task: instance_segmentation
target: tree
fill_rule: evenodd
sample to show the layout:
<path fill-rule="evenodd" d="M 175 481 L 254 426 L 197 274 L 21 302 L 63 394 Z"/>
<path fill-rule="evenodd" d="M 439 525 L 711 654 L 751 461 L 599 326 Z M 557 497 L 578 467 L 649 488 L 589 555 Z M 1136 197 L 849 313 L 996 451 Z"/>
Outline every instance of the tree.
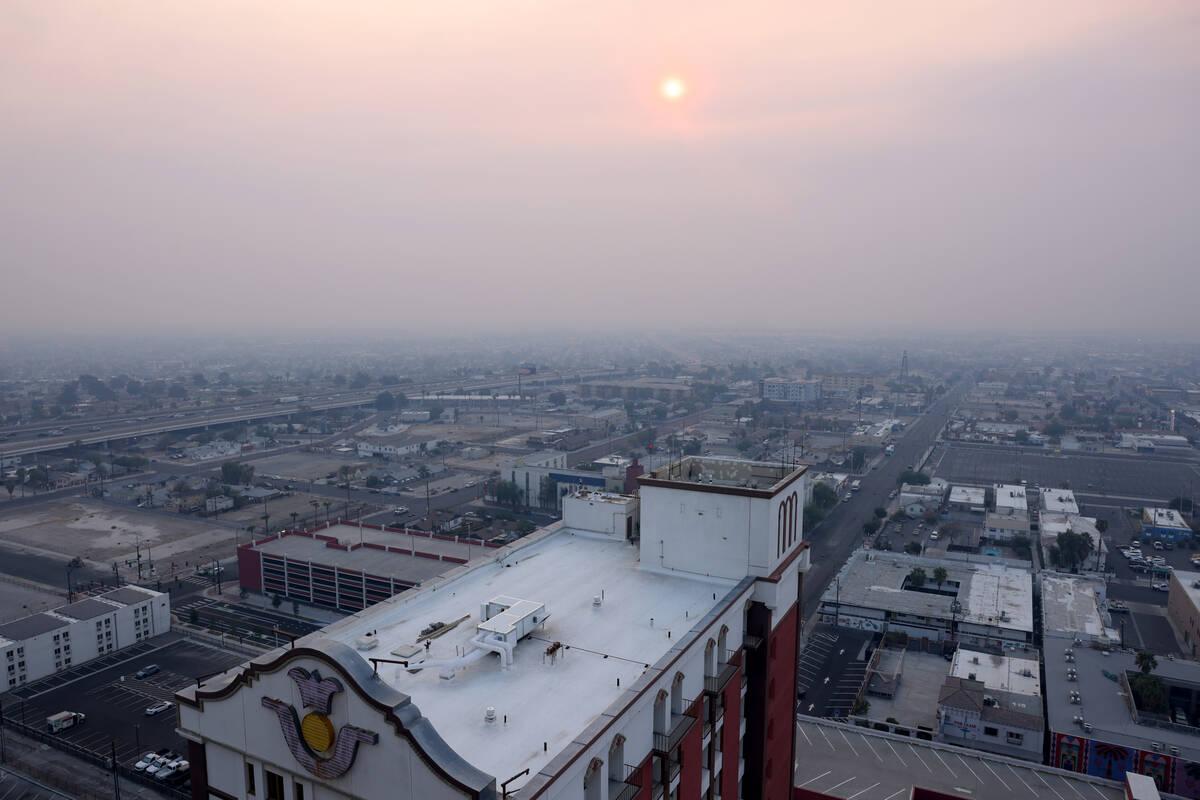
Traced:
<path fill-rule="evenodd" d="M 440 418 L 444 411 L 444 407 L 441 405 L 436 403 L 429 406 L 430 422 L 435 421 Z"/>
<path fill-rule="evenodd" d="M 1062 436 L 1066 433 L 1066 427 L 1062 424 L 1058 422 L 1052 422 L 1044 426 L 1043 433 L 1050 438 L 1058 438 Z"/>
<path fill-rule="evenodd" d="M 559 406 L 566 404 L 566 394 L 560 391 L 550 392 L 547 398 L 548 403 L 552 405 Z"/>
<path fill-rule="evenodd" d="M 362 389 L 369 385 L 371 381 L 370 377 L 365 372 L 359 371 L 353 378 L 349 386 L 350 389 Z"/>
<path fill-rule="evenodd" d="M 197 387 L 203 387 L 207 385 L 207 380 L 202 373 L 196 372 L 191 377 L 192 384 Z"/>
<path fill-rule="evenodd" d="M 377 394 L 375 401 L 375 406 L 378 411 L 393 411 L 396 407 L 396 401 L 394 396 L 388 390 Z"/>
<path fill-rule="evenodd" d="M 931 478 L 923 473 L 910 470 L 906 470 L 901 472 L 897 479 L 897 484 L 923 485 L 927 485 L 931 482 Z"/>
<path fill-rule="evenodd" d="M 946 568 L 939 566 L 932 571 L 932 579 L 940 591 L 942 585 L 948 580 L 948 574 Z"/>
<path fill-rule="evenodd" d="M 188 396 L 188 392 L 184 385 L 179 383 L 172 383 L 167 392 L 168 396 L 173 399 L 186 399 Z"/>
<path fill-rule="evenodd" d="M 831 508 L 837 504 L 838 500 L 836 491 L 825 483 L 817 480 L 813 485 L 813 502 L 818 508 L 823 509 Z"/>
<path fill-rule="evenodd" d="M 905 553 L 912 555 L 920 555 L 922 551 L 922 545 L 919 543 L 914 541 L 910 541 L 905 544 L 903 549 Z"/>
<path fill-rule="evenodd" d="M 311 504 L 314 510 L 313 519 L 313 527 L 315 527 L 318 522 L 318 514 L 320 506 L 320 501 L 313 500 L 309 502 Z"/>
<path fill-rule="evenodd" d="M 258 517 L 263 520 L 263 527 L 264 535 L 269 535 L 269 522 L 270 516 L 269 512 L 265 512 Z"/>
<path fill-rule="evenodd" d="M 1067 530 L 1058 534 L 1054 545 L 1049 549 L 1058 566 L 1073 570 L 1080 564 L 1084 563 L 1093 550 L 1093 543 L 1090 535 Z"/>
<path fill-rule="evenodd" d="M 79 397 L 75 382 L 71 382 L 63 386 L 58 395 L 58 403 L 64 406 L 75 406 L 79 401 Z"/>
<path fill-rule="evenodd" d="M 877 532 L 881 526 L 881 520 L 877 517 L 873 517 L 863 524 L 863 530 L 866 535 L 871 535 Z"/>
<path fill-rule="evenodd" d="M 1016 554 L 1025 559 L 1030 559 L 1032 555 L 1031 548 L 1031 540 L 1028 535 L 1018 534 L 1012 537 L 1010 544 Z"/>
<path fill-rule="evenodd" d="M 816 503 L 809 503 L 804 507 L 803 518 L 803 528 L 806 534 L 826 517 L 824 512 L 818 507 Z"/>
<path fill-rule="evenodd" d="M 852 469 L 856 471 L 861 470 L 865 463 L 866 459 L 866 453 L 865 448 L 857 447 L 852 450 L 850 462 Z"/>
<path fill-rule="evenodd" d="M 1190 498 L 1177 497 L 1170 500 L 1167 507 L 1181 512 L 1181 514 L 1193 514 L 1193 504 Z"/>
<path fill-rule="evenodd" d="M 294 511 L 290 513 L 292 520 L 292 525 L 291 529 L 294 530 L 297 528 L 297 521 L 299 513 Z"/>
<path fill-rule="evenodd" d="M 1074 420 L 1077 416 L 1077 410 L 1073 405 L 1065 404 L 1059 409 L 1059 416 L 1061 419 L 1069 421 Z"/>
<path fill-rule="evenodd" d="M 372 474 L 367 477 L 364 484 L 369 488 L 379 488 L 383 483 L 382 479 L 378 475 Z"/>
<path fill-rule="evenodd" d="M 327 525 L 330 521 L 329 511 L 333 501 L 322 501 L 322 505 L 325 511 L 326 521 Z"/>
<path fill-rule="evenodd" d="M 226 462 L 221 465 L 220 472 L 221 482 L 228 485 L 247 485 L 251 483 L 253 479 L 255 468 L 253 465 L 236 462 Z"/>
<path fill-rule="evenodd" d="M 1139 651 L 1135 657 L 1135 663 L 1142 675 L 1149 675 L 1158 665 L 1156 658 L 1153 653 L 1146 651 Z"/>
<path fill-rule="evenodd" d="M 497 484 L 494 492 L 497 502 L 511 505 L 515 510 L 520 502 L 523 492 L 515 481 L 500 480 Z"/>
<path fill-rule="evenodd" d="M 887 517 L 887 512 L 885 508 L 881 507 L 877 507 L 874 509 L 874 513 L 877 518 L 882 519 Z"/>
<path fill-rule="evenodd" d="M 1024 445 L 1029 443 L 1029 432 L 1023 429 L 1015 432 L 1014 437 L 1017 443 Z"/>
<path fill-rule="evenodd" d="M 907 582 L 914 588 L 920 589 L 926 583 L 927 577 L 924 569 L 920 567 L 914 567 L 907 576 Z"/>
<path fill-rule="evenodd" d="M 390 373 L 380 376 L 379 383 L 384 386 L 396 385 L 400 383 L 400 379 L 397 375 Z"/>

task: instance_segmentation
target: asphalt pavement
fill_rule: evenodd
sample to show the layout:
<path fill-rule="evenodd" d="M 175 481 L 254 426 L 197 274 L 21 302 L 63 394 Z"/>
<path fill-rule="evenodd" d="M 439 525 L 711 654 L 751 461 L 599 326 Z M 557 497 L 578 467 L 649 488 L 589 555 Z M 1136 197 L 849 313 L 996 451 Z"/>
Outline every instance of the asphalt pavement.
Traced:
<path fill-rule="evenodd" d="M 889 491 L 896 488 L 899 475 L 913 464 L 932 446 L 961 396 L 966 384 L 961 381 L 934 403 L 926 413 L 913 422 L 895 443 L 895 452 L 866 474 L 854 477 L 860 480 L 860 490 L 852 495 L 849 503 L 839 502 L 822 522 L 811 531 L 804 531 L 804 538 L 812 544 L 811 567 L 804 577 L 802 592 L 802 615 L 807 619 L 819 605 L 819 599 L 833 577 L 852 551 L 864 541 L 863 524 L 871 518 L 876 507 L 887 507 Z"/>

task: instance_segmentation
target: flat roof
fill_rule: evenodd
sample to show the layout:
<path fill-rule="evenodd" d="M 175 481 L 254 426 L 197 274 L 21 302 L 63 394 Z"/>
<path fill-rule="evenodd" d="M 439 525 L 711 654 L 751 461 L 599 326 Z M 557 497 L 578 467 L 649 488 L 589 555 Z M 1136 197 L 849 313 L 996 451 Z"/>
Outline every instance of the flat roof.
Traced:
<path fill-rule="evenodd" d="M 1075 681 L 1068 681 L 1062 652 L 1046 651 L 1046 701 L 1049 727 L 1053 730 L 1111 744 L 1153 751 L 1157 742 L 1159 752 L 1167 753 L 1170 746 L 1178 747 L 1182 758 L 1191 761 L 1200 761 L 1200 729 L 1187 726 L 1153 726 L 1135 722 L 1128 707 L 1121 683 L 1108 678 L 1105 673 L 1118 676 L 1123 672 L 1137 670 L 1133 653 L 1074 647 Z M 1174 680 L 1195 686 L 1200 684 L 1200 663 L 1159 657 L 1154 673 L 1170 682 Z M 1087 733 L 1073 719 L 1080 715 L 1093 729 Z M 1082 703 L 1074 704 L 1069 700 L 1071 691 L 1079 692 Z"/>
<path fill-rule="evenodd" d="M 70 621 L 46 612 L 42 612 L 0 625 L 0 639 L 19 641 L 70 625 Z"/>
<path fill-rule="evenodd" d="M 1190 530 L 1188 525 L 1177 510 L 1167 508 L 1153 507 L 1148 507 L 1144 509 L 1144 516 L 1150 524 L 1156 527 L 1173 528 L 1177 529 Z"/>
<path fill-rule="evenodd" d="M 105 593 L 99 596 L 103 599 L 127 605 L 143 602 L 157 596 L 162 593 L 134 586 L 126 586 Z"/>
<path fill-rule="evenodd" d="M 413 592 L 404 593 L 329 626 L 311 638 L 325 637 L 355 647 L 359 637 L 372 630 L 378 643 L 371 655 L 417 651 L 413 659 L 445 660 L 473 649 L 482 603 L 501 595 L 545 605 L 546 617 L 514 650 L 514 665 L 505 671 L 491 653 L 457 668 L 452 681 L 441 678 L 437 666 L 413 674 L 400 667 L 380 667 L 378 675 L 397 690 L 408 695 L 453 749 L 481 770 L 503 780 L 529 767 L 530 775 L 513 782 L 509 788 L 522 786 L 636 683 L 657 661 L 682 644 L 686 634 L 728 597 L 736 582 L 659 573 L 639 568 L 638 549 L 624 541 L 574 532 L 558 524 Z M 464 621 L 431 642 L 428 654 L 416 641 L 423 628 L 436 621 L 449 623 Z M 491 705 L 505 725 L 486 724 L 483 711 Z M 547 658 L 546 648 L 557 641 L 565 645 L 558 658 Z M 505 746 L 510 742 L 536 743 L 548 742 L 547 748 Z"/>
<path fill-rule="evenodd" d="M 1039 661 L 1035 650 L 1030 650 L 1031 655 L 1027 657 L 993 654 L 959 647 L 954 654 L 949 671 L 950 676 L 980 681 L 987 690 L 999 690 L 1027 696 L 1039 696 L 1041 692 Z"/>
<path fill-rule="evenodd" d="M 1064 513 L 1078 514 L 1079 510 L 1077 502 L 1072 491 L 1064 489 L 1042 488 L 1040 492 L 1041 510 L 1046 511 Z"/>
<path fill-rule="evenodd" d="M 896 613 L 945 619 L 1028 632 L 1033 630 L 1032 607 L 1032 577 L 1028 569 L 996 563 L 972 563 L 860 549 L 851 554 L 838 574 L 838 579 L 830 584 L 821 598 L 822 603 L 886 610 Z M 921 567 L 927 575 L 926 589 L 935 589 L 931 575 L 938 566 L 947 571 L 946 593 L 903 589 L 908 574 L 914 567 Z M 955 615 L 951 608 L 956 599 L 963 609 Z"/>
<path fill-rule="evenodd" d="M 988 512 L 986 516 L 985 527 L 1009 530 L 1030 531 L 1030 521 L 1027 514 L 1016 513 L 1008 514 L 992 512 Z"/>
<path fill-rule="evenodd" d="M 949 502 L 954 503 L 977 505 L 982 506 L 985 502 L 986 494 L 984 489 L 979 487 L 963 486 L 952 486 L 950 490 Z"/>
<path fill-rule="evenodd" d="M 970 749 L 815 718 L 799 716 L 797 726 L 798 747 L 795 786 L 839 798 L 862 800 L 898 800 L 909 797 L 914 787 L 936 791 L 950 797 L 968 797 L 972 800 L 1011 800 L 1015 797 L 1125 800 L 1121 783 Z"/>
<path fill-rule="evenodd" d="M 94 598 L 89 598 L 55 609 L 56 613 L 71 617 L 76 620 L 89 620 L 116 611 L 119 606 Z"/>
<path fill-rule="evenodd" d="M 997 509 L 1009 509 L 1023 511 L 1027 511 L 1026 487 L 1020 485 L 1000 484 L 994 484 L 994 491 Z"/>
<path fill-rule="evenodd" d="M 252 548 L 263 554 L 333 566 L 391 578 L 413 584 L 418 584 L 454 568 L 457 563 L 411 555 L 408 550 L 461 559 L 475 558 L 493 552 L 478 543 L 459 543 L 415 534 L 401 533 L 364 527 L 360 530 L 357 526 L 338 524 L 312 534 L 293 533 L 255 544 Z M 346 550 L 328 546 L 327 540 L 315 536 L 329 536 L 352 549 Z M 362 543 L 402 549 L 407 552 L 387 551 L 360 545 L 360 533 Z"/>
<path fill-rule="evenodd" d="M 780 490 L 792 479 L 807 470 L 806 466 L 796 466 L 774 462 L 751 461 L 739 458 L 710 456 L 686 456 L 646 473 L 638 478 L 671 482 L 675 484 L 704 486 L 712 485 L 770 492 Z"/>
<path fill-rule="evenodd" d="M 1173 570 L 1172 574 L 1194 607 L 1200 608 L 1200 572 L 1184 570 Z"/>
<path fill-rule="evenodd" d="M 1109 636 L 1111 631 L 1106 623 L 1107 616 L 1100 606 L 1106 594 L 1104 583 L 1098 579 L 1047 572 L 1041 574 L 1043 621 L 1043 627 L 1046 633 L 1054 632 L 1098 638 Z"/>

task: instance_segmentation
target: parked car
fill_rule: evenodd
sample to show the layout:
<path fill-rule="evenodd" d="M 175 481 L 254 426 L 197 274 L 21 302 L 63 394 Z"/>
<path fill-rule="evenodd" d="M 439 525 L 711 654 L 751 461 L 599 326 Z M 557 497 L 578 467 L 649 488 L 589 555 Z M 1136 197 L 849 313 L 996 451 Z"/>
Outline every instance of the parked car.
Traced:
<path fill-rule="evenodd" d="M 187 774 L 190 765 L 188 761 L 182 758 L 179 758 L 169 763 L 154 776 L 159 780 L 170 782 L 176 775 L 183 774 Z"/>
<path fill-rule="evenodd" d="M 145 768 L 144 772 L 146 775 L 153 776 L 166 767 L 172 759 L 165 756 L 158 756 L 152 763 Z"/>
<path fill-rule="evenodd" d="M 929 538 L 932 542 L 938 540 L 939 536 L 939 532 L 935 530 L 930 533 Z"/>
<path fill-rule="evenodd" d="M 159 672 L 161 668 L 157 665 L 151 664 L 145 666 L 136 672 L 135 677 L 138 679 L 143 679 Z"/>
<path fill-rule="evenodd" d="M 133 766 L 134 771 L 142 772 L 159 757 L 159 754 L 154 752 L 146 752 Z"/>
<path fill-rule="evenodd" d="M 1160 591 L 1165 592 L 1169 591 L 1169 585 L 1164 582 L 1156 582 L 1152 584 L 1152 589 L 1156 591 Z"/>
<path fill-rule="evenodd" d="M 154 716 L 171 709 L 173 705 L 171 702 L 163 701 L 146 707 L 145 714 L 147 716 Z"/>

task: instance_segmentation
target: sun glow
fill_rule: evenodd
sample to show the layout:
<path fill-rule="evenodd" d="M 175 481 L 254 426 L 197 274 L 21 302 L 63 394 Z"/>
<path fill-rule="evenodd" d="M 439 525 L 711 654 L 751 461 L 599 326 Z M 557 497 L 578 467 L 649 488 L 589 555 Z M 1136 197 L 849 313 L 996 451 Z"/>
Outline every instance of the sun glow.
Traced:
<path fill-rule="evenodd" d="M 679 78 L 674 76 L 664 79 L 660 85 L 660 94 L 667 100 L 671 102 L 675 102 L 679 100 L 686 94 L 687 88 L 683 81 Z"/>

